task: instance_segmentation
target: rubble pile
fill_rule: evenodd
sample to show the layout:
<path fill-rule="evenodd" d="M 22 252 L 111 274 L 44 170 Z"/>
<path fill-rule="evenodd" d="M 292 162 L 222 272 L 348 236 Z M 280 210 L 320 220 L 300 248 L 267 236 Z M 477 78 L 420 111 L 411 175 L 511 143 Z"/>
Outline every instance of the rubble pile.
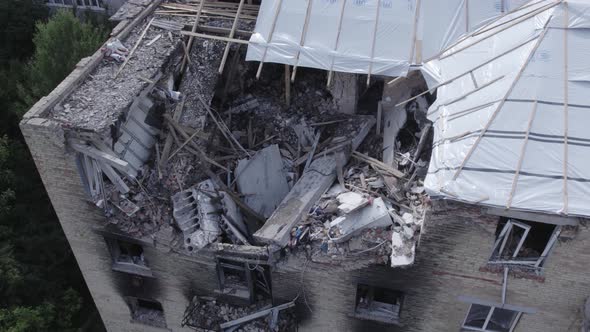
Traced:
<path fill-rule="evenodd" d="M 241 306 L 225 303 L 209 297 L 199 297 L 195 296 L 192 300 L 188 308 L 183 321 L 183 326 L 189 326 L 194 328 L 198 331 L 211 331 L 230 330 L 230 328 L 223 329 L 222 324 L 234 321 L 257 313 L 272 308 L 270 302 L 261 302 L 248 306 Z M 279 331 L 296 331 L 297 325 L 294 313 L 290 310 L 279 310 L 277 322 L 273 322 L 272 314 L 265 314 L 260 317 L 235 326 L 233 331 L 250 332 L 255 332 L 266 331 L 270 332 Z"/>

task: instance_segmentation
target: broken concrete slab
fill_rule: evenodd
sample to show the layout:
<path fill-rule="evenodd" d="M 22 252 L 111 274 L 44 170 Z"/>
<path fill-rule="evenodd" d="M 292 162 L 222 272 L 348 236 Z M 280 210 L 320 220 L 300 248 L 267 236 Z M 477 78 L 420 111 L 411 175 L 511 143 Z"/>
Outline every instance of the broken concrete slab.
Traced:
<path fill-rule="evenodd" d="M 343 165 L 348 158 L 347 153 L 341 152 L 335 152 L 335 153 L 320 157 L 312 162 L 310 166 L 266 222 L 254 235 L 255 240 L 263 243 L 276 245 L 282 248 L 289 243 L 292 228 L 294 227 L 316 202 L 330 187 L 336 178 L 336 169 L 339 163 Z M 374 117 L 363 117 L 363 121 L 360 126 L 355 137 L 352 141 L 352 150 L 356 150 L 375 123 Z"/>
<path fill-rule="evenodd" d="M 338 207 L 339 211 L 346 214 L 357 210 L 367 205 L 370 201 L 364 195 L 354 192 L 345 192 L 338 195 L 337 199 L 340 204 Z"/>
<path fill-rule="evenodd" d="M 393 232 L 392 237 L 392 246 L 391 263 L 391 267 L 396 267 L 407 266 L 413 264 L 415 257 L 416 242 L 404 239 L 403 235 L 397 232 Z"/>
<path fill-rule="evenodd" d="M 384 227 L 391 226 L 393 223 L 386 205 L 382 198 L 378 198 L 373 201 L 373 203 L 359 210 L 337 218 L 330 223 L 330 234 L 333 234 L 337 237 L 330 239 L 333 241 L 339 243 L 346 241 L 360 232 L 365 229 L 370 228 Z"/>
<path fill-rule="evenodd" d="M 257 152 L 250 160 L 246 159 L 240 160 L 235 171 L 238 188 L 241 194 L 244 195 L 244 202 L 254 210 L 266 218 L 270 217 L 277 207 L 289 192 L 289 186 L 287 180 L 287 173 L 283 166 L 283 162 L 278 145 L 274 144 Z"/>

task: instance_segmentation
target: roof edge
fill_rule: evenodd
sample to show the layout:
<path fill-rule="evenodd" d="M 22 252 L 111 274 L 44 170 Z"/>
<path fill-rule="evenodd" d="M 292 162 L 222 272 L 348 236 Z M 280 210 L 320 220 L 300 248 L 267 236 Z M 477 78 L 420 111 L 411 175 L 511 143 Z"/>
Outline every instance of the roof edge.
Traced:
<path fill-rule="evenodd" d="M 27 112 L 23 117 L 20 124 L 22 126 L 34 118 L 45 118 L 49 110 L 61 101 L 68 97 L 90 74 L 100 63 L 104 59 L 101 51 L 102 45 L 91 55 L 80 60 L 72 72 L 56 87 L 46 96 L 39 99 Z M 112 31 L 109 38 L 102 44 L 105 45 L 113 39 L 123 39 L 127 37 L 133 29 L 137 26 L 158 7 L 162 0 L 153 0 L 143 11 L 132 20 L 122 20 Z"/>

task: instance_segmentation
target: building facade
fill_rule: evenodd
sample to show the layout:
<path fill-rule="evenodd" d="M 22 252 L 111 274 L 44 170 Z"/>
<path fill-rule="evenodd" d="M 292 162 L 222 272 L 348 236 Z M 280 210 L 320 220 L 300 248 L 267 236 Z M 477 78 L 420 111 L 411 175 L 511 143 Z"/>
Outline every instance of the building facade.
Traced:
<path fill-rule="evenodd" d="M 590 287 L 586 264 L 590 261 L 590 233 L 585 219 L 489 209 L 477 205 L 441 200 L 430 201 L 419 237 L 414 263 L 406 268 L 374 264 L 360 268 L 313 262 L 302 253 L 290 253 L 267 246 L 240 246 L 218 243 L 196 254 L 189 254 L 170 244 L 175 232 L 169 224 L 149 236 L 135 237 L 106 222 L 105 215 L 89 197 L 81 178 L 78 156 L 67 141 L 78 130 L 68 128 L 47 114 L 81 84 L 103 59 L 100 51 L 80 62 L 75 70 L 50 94 L 39 101 L 25 116 L 21 124 L 22 131 L 60 222 L 105 325 L 109 331 L 193 331 L 185 322 L 195 296 L 208 296 L 248 304 L 260 297 L 270 298 L 274 305 L 295 300 L 298 326 L 302 331 L 532 331 L 579 331 L 584 323 L 583 309 Z M 122 40 L 156 8 L 157 3 L 146 8 L 139 16 L 116 28 Z M 243 285 L 228 285 L 228 277 L 235 269 L 244 274 Z M 390 309 L 386 316 L 379 312 L 380 304 Z M 265 279 L 262 289 L 254 284 Z"/>

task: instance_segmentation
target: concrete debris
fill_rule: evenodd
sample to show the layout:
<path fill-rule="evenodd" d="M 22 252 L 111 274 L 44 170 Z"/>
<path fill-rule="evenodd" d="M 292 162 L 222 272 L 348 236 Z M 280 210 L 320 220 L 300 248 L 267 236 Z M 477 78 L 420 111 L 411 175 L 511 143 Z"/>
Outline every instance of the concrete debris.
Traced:
<path fill-rule="evenodd" d="M 74 92 L 56 105 L 49 116 L 62 124 L 68 132 L 70 147 L 79 154 L 78 163 L 82 179 L 93 202 L 103 210 L 109 222 L 134 238 L 155 237 L 171 249 L 195 255 L 222 245 L 232 245 L 239 251 L 249 247 L 283 252 L 280 261 L 293 257 L 308 257 L 314 262 L 339 265 L 350 270 L 373 264 L 405 266 L 413 262 L 416 244 L 420 236 L 427 201 L 422 180 L 427 169 L 432 132 L 424 115 L 430 99 L 426 96 L 398 109 L 393 108 L 397 100 L 411 96 L 415 91 L 395 91 L 386 86 L 381 97 L 381 90 L 372 88 L 359 96 L 358 76 L 335 73 L 332 87 L 326 89 L 324 73 L 299 68 L 296 84 L 286 86 L 284 70 L 265 69 L 257 80 L 257 65 L 241 61 L 247 51 L 237 43 L 231 44 L 224 70 L 220 70 L 226 42 L 196 37 L 188 50 L 180 34 L 194 19 L 180 15 L 165 15 L 169 8 L 134 28 L 127 38 L 115 39 L 105 45 L 104 57 L 115 61 L 101 61 Z M 230 32 L 232 21 L 208 13 L 198 31 Z M 145 8 L 149 2 L 130 0 L 127 10 L 117 14 L 126 21 L 137 7 Z M 240 315 L 202 325 L 211 327 L 255 313 L 243 311 Z M 244 34 L 255 22 L 239 22 L 236 33 Z M 382 124 L 385 132 L 374 135 L 373 125 Z M 130 58 L 125 45 L 134 45 Z M 287 88 L 291 102 L 284 101 Z M 383 114 L 375 109 L 381 101 Z M 178 8 L 193 5 L 171 4 Z"/>
<path fill-rule="evenodd" d="M 340 204 L 338 207 L 339 211 L 346 214 L 357 210 L 363 207 L 368 204 L 369 204 L 369 200 L 363 195 L 355 192 L 346 192 L 338 195 L 337 199 Z"/>
<path fill-rule="evenodd" d="M 250 332 L 269 331 L 296 331 L 296 323 L 294 311 L 290 309 L 295 305 L 292 301 L 285 304 L 274 307 L 271 306 L 270 302 L 261 302 L 248 306 L 241 306 L 225 303 L 210 297 L 199 297 L 195 296 L 188 307 L 183 320 L 183 326 L 187 326 L 198 329 L 203 329 L 209 331 L 230 331 L 238 327 L 240 331 Z"/>
<path fill-rule="evenodd" d="M 349 239 L 360 231 L 366 228 L 387 227 L 392 225 L 392 221 L 385 203 L 382 198 L 377 198 L 369 205 L 359 210 L 334 219 L 330 224 L 329 235 L 332 241 L 339 243 Z"/>
<path fill-rule="evenodd" d="M 306 124 L 304 120 L 301 121 L 303 122 L 295 124 L 290 127 L 294 130 L 297 137 L 301 146 L 306 147 L 310 147 L 313 145 L 316 136 L 312 128 Z"/>
<path fill-rule="evenodd" d="M 130 217 L 132 216 L 137 212 L 138 212 L 140 208 L 138 206 L 128 199 L 124 197 L 123 196 L 119 202 L 113 202 L 114 205 L 120 210 Z"/>
<path fill-rule="evenodd" d="M 234 243 L 249 244 L 247 238 L 247 229 L 235 204 L 226 194 L 217 190 L 215 185 L 211 180 L 207 180 L 200 183 L 193 188 L 175 194 L 172 198 L 174 210 L 173 214 L 177 225 L 184 235 L 185 248 L 190 252 L 196 249 L 201 249 L 212 243 L 217 242 L 223 232 Z"/>
<path fill-rule="evenodd" d="M 112 61 L 102 61 L 91 73 L 88 79 L 84 80 L 69 96 L 55 106 L 49 116 L 51 118 L 67 127 L 80 129 L 106 136 L 110 135 L 110 127 L 116 123 L 121 115 L 127 112 L 136 98 L 149 84 L 144 79 L 157 80 L 158 74 L 172 72 L 175 65 L 181 59 L 182 47 L 179 39 L 172 41 L 167 38 L 159 38 L 151 47 L 141 43 L 132 57 L 118 76 L 113 78 L 120 65 Z M 125 45 L 135 45 L 148 23 L 146 22 L 135 27 L 127 38 L 120 41 Z M 160 33 L 161 29 L 149 28 L 144 36 L 145 40 L 151 40 Z M 180 37 L 179 33 L 173 33 Z"/>
<path fill-rule="evenodd" d="M 392 235 L 391 244 L 392 242 L 391 267 L 398 267 L 411 265 L 414 261 L 416 244 L 413 242 L 408 245 L 407 241 L 402 234 L 394 232 Z"/>
<path fill-rule="evenodd" d="M 239 161 L 235 171 L 236 175 L 236 180 L 239 191 L 244 197 L 245 203 L 257 212 L 266 218 L 270 217 L 277 207 L 289 192 L 289 186 L 287 180 L 287 173 L 283 166 L 283 162 L 278 145 L 274 144 L 259 151 L 251 159 L 243 159 Z"/>

